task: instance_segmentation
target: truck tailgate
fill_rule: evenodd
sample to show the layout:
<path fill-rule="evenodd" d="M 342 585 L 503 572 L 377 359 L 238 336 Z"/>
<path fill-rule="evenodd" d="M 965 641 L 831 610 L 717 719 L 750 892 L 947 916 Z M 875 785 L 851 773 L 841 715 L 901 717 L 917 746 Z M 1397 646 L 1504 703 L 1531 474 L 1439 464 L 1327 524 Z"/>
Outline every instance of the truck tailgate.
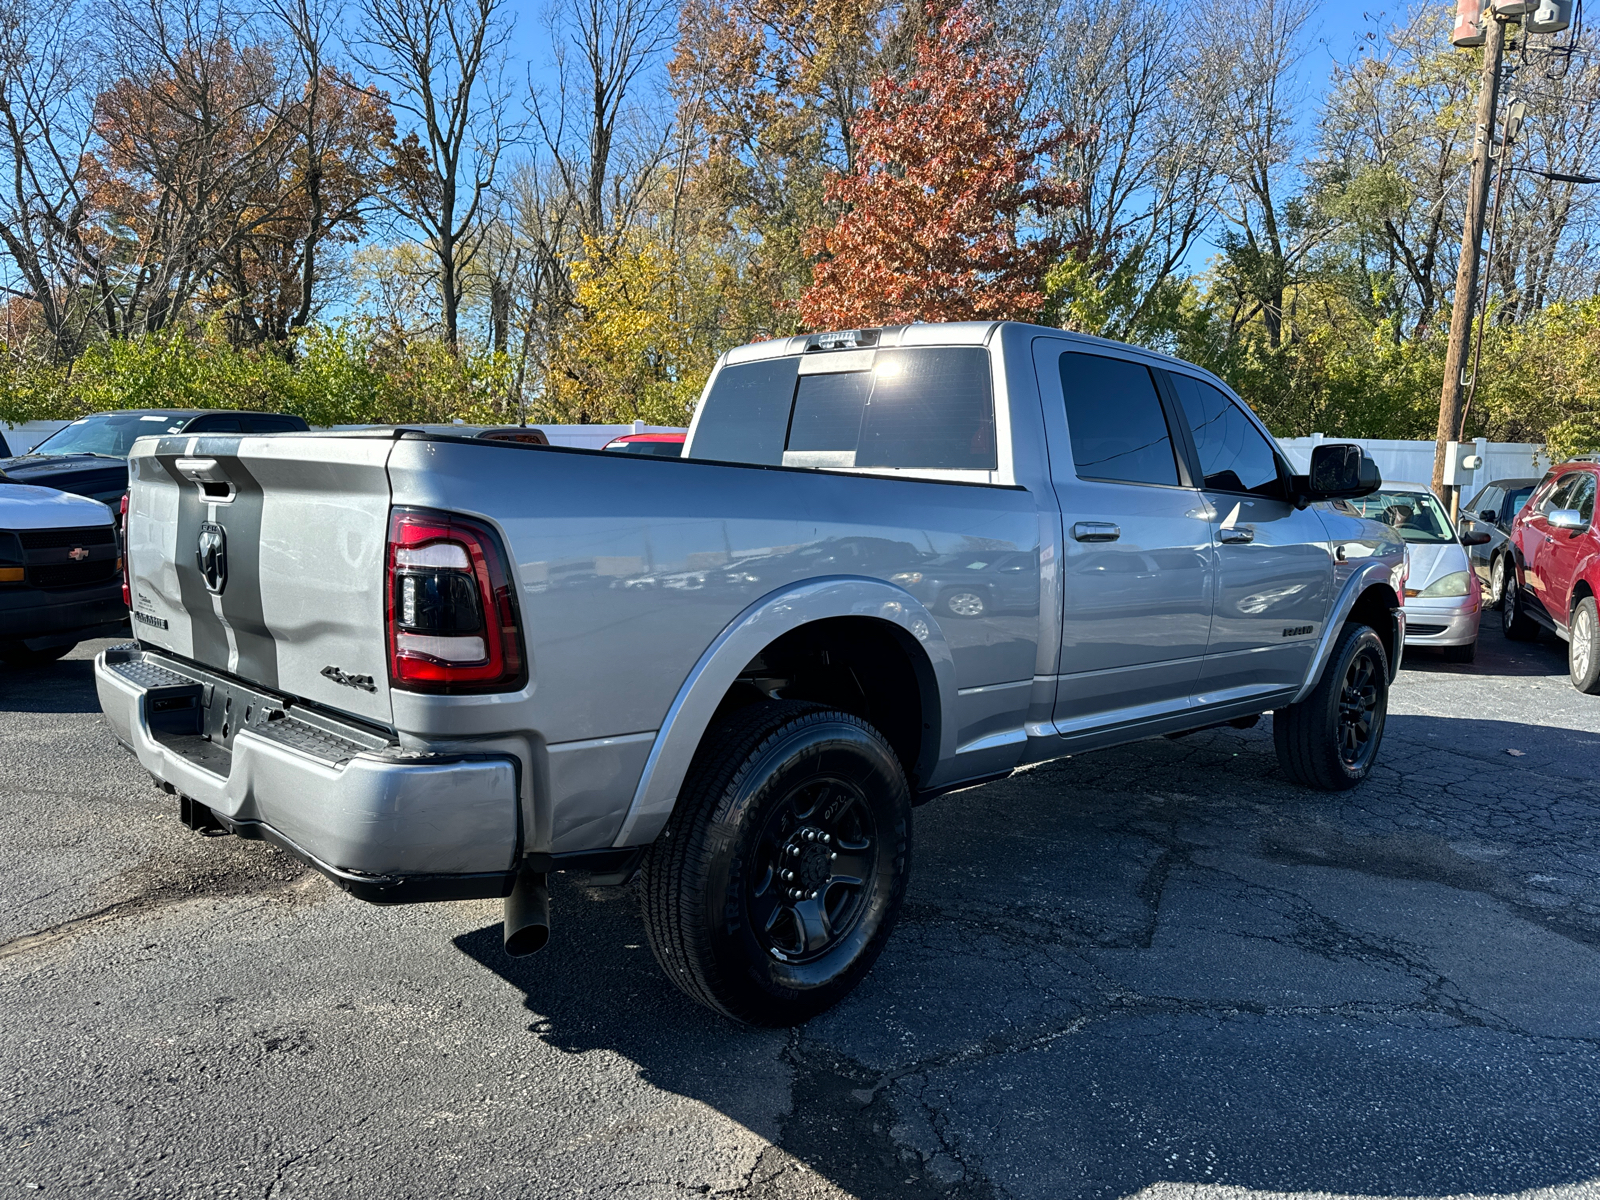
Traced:
<path fill-rule="evenodd" d="M 136 635 L 140 641 L 274 690 L 387 725 L 391 720 L 384 613 L 384 566 L 390 496 L 386 464 L 393 442 L 387 437 L 296 435 L 270 437 L 210 435 L 140 440 L 130 457 L 130 500 L 126 534 Z"/>

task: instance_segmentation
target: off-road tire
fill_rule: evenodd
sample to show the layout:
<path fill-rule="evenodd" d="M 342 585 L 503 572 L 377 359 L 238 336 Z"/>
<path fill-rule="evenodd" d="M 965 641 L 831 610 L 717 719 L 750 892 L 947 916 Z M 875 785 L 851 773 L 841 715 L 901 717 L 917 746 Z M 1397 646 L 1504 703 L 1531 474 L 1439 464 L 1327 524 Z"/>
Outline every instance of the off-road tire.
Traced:
<path fill-rule="evenodd" d="M 1464 664 L 1470 664 L 1475 661 L 1477 644 L 1475 639 L 1473 642 L 1463 645 L 1441 647 L 1444 660 L 1449 663 Z"/>
<path fill-rule="evenodd" d="M 758 703 L 737 711 L 708 732 L 694 758 L 671 818 L 644 861 L 640 882 L 643 913 L 651 948 L 663 970 L 688 996 L 739 1022 L 778 1027 L 803 1023 L 840 1001 L 865 976 L 890 936 L 908 879 L 911 826 L 910 792 L 900 760 L 878 731 L 856 716 L 800 701 Z M 803 950 L 790 959 L 773 947 L 771 924 L 755 929 L 760 906 L 783 907 L 758 893 L 775 853 L 795 853 L 808 870 L 832 870 L 811 848 L 781 842 L 773 830 L 792 841 L 826 822 L 839 803 L 872 828 L 870 863 L 863 859 L 853 918 L 839 921 L 809 960 Z M 839 802 L 817 801 L 811 817 L 797 817 L 809 795 L 837 788 Z M 821 884 L 823 910 L 835 885 Z M 799 906 L 789 905 L 789 918 L 798 927 Z"/>
<path fill-rule="evenodd" d="M 1502 632 L 1509 641 L 1535 641 L 1539 636 L 1541 627 L 1537 621 L 1527 613 L 1516 579 L 1514 568 L 1508 556 L 1502 556 L 1502 568 L 1501 605 L 1500 609 Z"/>
<path fill-rule="evenodd" d="M 1600 611 L 1593 596 L 1582 598 L 1575 608 L 1569 628 L 1569 675 L 1574 688 L 1585 694 L 1600 694 Z M 1584 644 L 1580 646 L 1580 637 Z"/>
<path fill-rule="evenodd" d="M 76 643 L 50 647 L 40 650 L 32 650 L 20 642 L 0 643 L 0 659 L 15 668 L 41 667 L 52 663 L 63 657 L 76 647 Z"/>
<path fill-rule="evenodd" d="M 1377 758 L 1386 719 L 1390 669 L 1382 638 L 1369 626 L 1352 621 L 1342 630 L 1317 685 L 1303 701 L 1274 712 L 1274 740 L 1281 768 L 1293 781 L 1318 790 L 1339 791 L 1355 787 L 1366 778 Z M 1353 758 L 1346 754 L 1347 724 L 1358 724 L 1354 717 L 1347 723 L 1346 711 L 1367 713 L 1365 738 L 1356 737 L 1358 752 Z"/>

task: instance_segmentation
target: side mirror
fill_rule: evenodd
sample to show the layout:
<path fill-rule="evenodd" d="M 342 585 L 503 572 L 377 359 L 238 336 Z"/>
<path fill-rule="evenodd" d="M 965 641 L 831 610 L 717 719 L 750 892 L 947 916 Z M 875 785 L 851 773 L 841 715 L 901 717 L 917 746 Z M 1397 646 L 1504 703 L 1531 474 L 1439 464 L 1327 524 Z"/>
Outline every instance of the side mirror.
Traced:
<path fill-rule="evenodd" d="M 1360 447 L 1353 444 L 1324 444 L 1313 447 L 1308 475 L 1304 477 L 1303 493 L 1309 500 L 1352 499 L 1370 495 L 1382 487 L 1381 475 L 1375 461 Z"/>
<path fill-rule="evenodd" d="M 1575 531 L 1585 529 L 1588 523 L 1577 509 L 1553 509 L 1547 515 L 1547 524 L 1554 529 L 1571 530 Z"/>
<path fill-rule="evenodd" d="M 1461 544 L 1467 547 L 1487 544 L 1491 542 L 1491 535 L 1486 532 L 1474 530 L 1461 533 L 1458 538 Z"/>
<path fill-rule="evenodd" d="M 1478 519 L 1486 523 L 1495 524 L 1498 520 L 1498 514 L 1497 510 L 1491 509 L 1483 509 L 1478 514 Z"/>

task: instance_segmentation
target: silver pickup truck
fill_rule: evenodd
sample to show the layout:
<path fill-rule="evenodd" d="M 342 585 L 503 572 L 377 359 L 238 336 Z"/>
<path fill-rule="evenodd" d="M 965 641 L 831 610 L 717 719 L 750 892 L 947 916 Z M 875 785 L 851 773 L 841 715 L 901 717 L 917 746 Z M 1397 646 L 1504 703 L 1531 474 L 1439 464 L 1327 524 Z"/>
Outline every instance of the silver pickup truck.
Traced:
<path fill-rule="evenodd" d="M 681 459 L 617 455 L 395 430 L 334 435 L 151 437 L 136 443 L 126 536 L 136 641 L 96 660 L 99 697 L 112 727 L 195 827 L 212 826 L 278 843 L 360 898 L 379 903 L 506 897 L 506 949 L 528 953 L 548 938 L 548 872 L 586 870 L 597 883 L 639 879 L 650 942 L 664 971 L 691 996 L 738 1020 L 797 1023 L 833 1004 L 865 974 L 888 937 L 908 881 L 913 805 L 1036 762 L 1136 739 L 1273 716 L 1277 752 L 1289 778 L 1324 790 L 1355 786 L 1373 768 L 1404 636 L 1402 541 L 1343 502 L 1380 486 L 1374 465 L 1354 446 L 1318 446 L 1308 476 L 1294 476 L 1265 428 L 1219 381 L 1191 365 L 1136 348 L 1016 323 L 960 323 L 801 336 L 739 347 L 723 356 L 704 391 Z"/>

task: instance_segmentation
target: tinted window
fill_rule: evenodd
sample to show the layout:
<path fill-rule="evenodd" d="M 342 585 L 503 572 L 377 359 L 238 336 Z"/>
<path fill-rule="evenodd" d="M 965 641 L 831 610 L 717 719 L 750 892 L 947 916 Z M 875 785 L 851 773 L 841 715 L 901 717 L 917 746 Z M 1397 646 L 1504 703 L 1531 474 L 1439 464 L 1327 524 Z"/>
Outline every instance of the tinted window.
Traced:
<path fill-rule="evenodd" d="M 797 373 L 797 358 L 785 358 L 724 366 L 705 400 L 693 446 L 694 458 L 760 464 L 781 465 Z"/>
<path fill-rule="evenodd" d="M 994 470 L 997 464 L 988 353 L 979 347 L 884 350 L 877 353 L 872 371 L 873 387 L 863 415 L 855 463 L 856 467 Z"/>
<path fill-rule="evenodd" d="M 184 432 L 189 433 L 234 433 L 243 431 L 238 416 L 210 416 L 197 418 L 187 426 Z"/>
<path fill-rule="evenodd" d="M 845 373 L 801 376 L 798 383 L 784 460 L 791 465 L 857 465 L 856 454 L 861 433 L 862 418 L 873 382 L 871 370 Z M 841 455 L 840 461 L 805 463 L 806 455 Z"/>
<path fill-rule="evenodd" d="M 1235 401 L 1220 390 L 1188 375 L 1171 374 L 1170 376 L 1194 436 L 1205 489 L 1281 497 L 1282 493 L 1275 450 Z"/>
<path fill-rule="evenodd" d="M 309 427 L 302 418 L 282 414 L 253 414 L 247 419 L 250 431 L 256 433 L 274 433 L 306 431 Z"/>
<path fill-rule="evenodd" d="M 1172 441 L 1153 378 L 1146 366 L 1126 360 L 1074 352 L 1062 353 L 1059 366 L 1075 469 L 1079 477 L 1139 483 L 1175 485 L 1179 482 Z"/>
<path fill-rule="evenodd" d="M 1538 506 L 1538 511 L 1546 514 L 1554 510 L 1569 507 L 1567 499 L 1582 477 L 1579 473 L 1570 473 L 1559 478 L 1555 485 L 1547 492 Z"/>
<path fill-rule="evenodd" d="M 1525 486 L 1511 490 L 1502 510 L 1504 522 L 1508 523 L 1513 519 L 1527 501 L 1534 490 L 1532 486 Z"/>
<path fill-rule="evenodd" d="M 1594 477 L 1584 473 L 1575 483 L 1569 491 L 1564 506 L 1578 511 L 1586 523 L 1592 519 L 1596 490 Z"/>
<path fill-rule="evenodd" d="M 1475 518 L 1485 510 L 1491 510 L 1498 513 L 1502 498 L 1502 489 L 1492 485 L 1485 488 L 1467 504 L 1463 505 L 1461 511 Z"/>

